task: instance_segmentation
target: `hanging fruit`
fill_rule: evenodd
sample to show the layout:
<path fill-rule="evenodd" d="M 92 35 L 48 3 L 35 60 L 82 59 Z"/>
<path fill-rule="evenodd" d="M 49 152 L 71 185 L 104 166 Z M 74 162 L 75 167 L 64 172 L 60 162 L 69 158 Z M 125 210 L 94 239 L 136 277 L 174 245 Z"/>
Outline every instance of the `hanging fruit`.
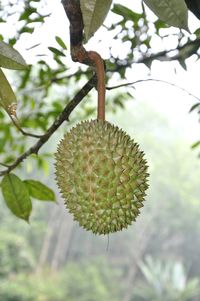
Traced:
<path fill-rule="evenodd" d="M 146 160 L 144 158 L 144 154 L 139 148 L 138 144 L 133 141 L 124 131 L 106 121 L 105 118 L 105 76 L 104 63 L 101 57 L 98 53 L 91 51 L 86 52 L 79 40 L 75 46 L 73 37 L 71 37 L 71 52 L 76 55 L 73 57 L 80 62 L 86 63 L 94 67 L 96 72 L 98 97 L 98 112 L 96 120 L 81 122 L 69 131 L 60 142 L 55 155 L 55 168 L 56 180 L 62 196 L 69 211 L 84 229 L 91 231 L 96 234 L 107 234 L 121 230 L 128 227 L 137 217 L 143 204 L 146 193 L 148 177 Z M 68 3 L 67 13 L 74 23 L 73 13 L 78 14 L 78 9 L 72 9 L 73 4 Z M 76 31 L 73 27 L 71 22 L 71 35 Z M 82 26 L 82 20 L 78 25 Z M 76 27 L 79 22 L 75 22 Z M 82 40 L 82 34 L 80 36 Z"/>

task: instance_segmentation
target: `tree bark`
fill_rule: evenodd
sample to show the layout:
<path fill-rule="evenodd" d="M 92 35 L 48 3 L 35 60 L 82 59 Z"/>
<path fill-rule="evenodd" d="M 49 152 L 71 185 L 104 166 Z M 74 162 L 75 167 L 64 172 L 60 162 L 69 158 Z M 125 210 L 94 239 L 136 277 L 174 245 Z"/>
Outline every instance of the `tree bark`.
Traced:
<path fill-rule="evenodd" d="M 83 39 L 83 28 L 84 28 L 82 15 L 80 5 L 80 1 L 78 0 L 62 0 L 62 3 L 65 11 L 70 23 L 70 41 L 71 47 L 79 47 L 82 45 Z"/>

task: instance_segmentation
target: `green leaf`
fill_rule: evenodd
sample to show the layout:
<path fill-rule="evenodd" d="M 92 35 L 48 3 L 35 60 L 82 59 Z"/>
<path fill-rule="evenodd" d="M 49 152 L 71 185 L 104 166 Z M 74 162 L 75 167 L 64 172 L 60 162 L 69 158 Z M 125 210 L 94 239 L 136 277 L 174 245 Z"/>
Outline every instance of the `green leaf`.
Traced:
<path fill-rule="evenodd" d="M 37 13 L 37 9 L 29 6 L 27 9 L 26 7 L 26 9 L 21 15 L 19 19 L 19 21 L 24 20 L 30 19 L 28 18 L 32 15 L 30 14 Z"/>
<path fill-rule="evenodd" d="M 102 25 L 107 14 L 110 9 L 111 3 L 112 5 L 112 0 L 80 0 L 81 9 L 83 17 L 85 38 L 86 42 L 90 39 L 100 26 Z"/>
<path fill-rule="evenodd" d="M 199 146 L 200 146 L 200 141 L 195 142 L 194 144 L 192 144 L 191 148 L 193 149 Z"/>
<path fill-rule="evenodd" d="M 7 174 L 9 175 L 5 175 L 2 181 L 1 188 L 2 186 L 2 193 L 6 203 L 8 207 L 12 212 L 12 213 L 18 217 L 27 221 L 29 221 L 29 217 L 32 209 L 32 205 L 28 190 L 25 184 L 15 174 Z"/>
<path fill-rule="evenodd" d="M 184 70 L 187 71 L 187 66 L 185 62 L 185 60 L 180 57 L 178 60 L 179 63 Z"/>
<path fill-rule="evenodd" d="M 27 66 L 25 61 L 18 51 L 16 50 L 11 46 L 7 44 L 2 41 L 0 41 L 0 66 L 4 68 L 18 70 L 25 69 Z"/>
<path fill-rule="evenodd" d="M 65 54 L 58 49 L 54 47 L 48 47 L 49 50 L 55 54 L 59 56 L 61 56 L 65 57 Z"/>
<path fill-rule="evenodd" d="M 184 0 L 143 0 L 146 4 L 158 17 L 169 25 L 184 29 L 188 31 L 188 10 L 186 4 Z"/>
<path fill-rule="evenodd" d="M 190 108 L 189 113 L 190 113 L 195 110 L 198 109 L 199 109 L 200 105 L 200 102 L 196 103 Z"/>
<path fill-rule="evenodd" d="M 197 37 L 198 39 L 200 36 L 200 28 L 198 28 L 194 33 Z"/>
<path fill-rule="evenodd" d="M 136 13 L 130 9 L 125 6 L 124 6 L 120 4 L 115 4 L 113 7 L 112 12 L 121 16 L 127 21 L 128 20 L 136 21 L 137 22 L 141 18 L 141 14 Z"/>
<path fill-rule="evenodd" d="M 53 191 L 48 187 L 42 183 L 38 181 L 34 180 L 25 180 L 24 182 L 26 185 L 28 189 L 31 196 L 36 199 L 44 201 L 55 201 L 55 195 Z"/>
<path fill-rule="evenodd" d="M 29 34 L 33 33 L 34 29 L 33 27 L 23 26 L 25 27 L 21 27 L 23 28 L 19 31 L 20 34 L 25 33 L 31 33 Z"/>
<path fill-rule="evenodd" d="M 67 50 L 67 47 L 62 39 L 58 36 L 55 37 L 56 40 L 59 45 L 60 46 L 65 50 Z"/>
<path fill-rule="evenodd" d="M 16 115 L 16 108 L 17 102 L 16 97 L 6 77 L 1 69 L 0 70 L 0 106 L 1 106 L 7 111 L 9 115 Z"/>

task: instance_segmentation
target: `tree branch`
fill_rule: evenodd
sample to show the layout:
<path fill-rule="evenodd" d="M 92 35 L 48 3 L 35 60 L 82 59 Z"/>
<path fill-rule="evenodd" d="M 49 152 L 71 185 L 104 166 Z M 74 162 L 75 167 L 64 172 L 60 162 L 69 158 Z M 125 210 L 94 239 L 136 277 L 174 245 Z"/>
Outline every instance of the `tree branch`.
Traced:
<path fill-rule="evenodd" d="M 187 58 L 194 48 L 197 49 L 200 47 L 200 38 L 198 38 L 193 41 L 190 41 L 181 46 L 179 46 L 176 48 L 165 50 L 155 53 L 144 56 L 136 61 L 127 61 L 126 63 L 122 63 L 122 64 L 117 63 L 116 67 L 111 69 L 107 69 L 107 72 L 116 72 L 120 70 L 121 69 L 127 68 L 133 65 L 134 64 L 144 63 L 145 64 L 152 62 L 152 61 L 157 59 L 161 61 L 172 61 L 177 60 L 184 56 L 184 54 Z M 171 56 L 168 55 L 173 52 L 176 51 L 180 52 L 180 53 L 176 53 L 175 55 Z M 185 53 L 181 53 L 182 52 L 184 52 L 185 50 Z M 189 48 L 191 47 L 192 49 Z"/>
<path fill-rule="evenodd" d="M 84 86 L 67 105 L 61 113 L 49 128 L 45 134 L 39 138 L 37 142 L 21 155 L 18 157 L 14 163 L 10 165 L 4 170 L 0 172 L 0 176 L 7 174 L 17 167 L 22 161 L 32 154 L 37 154 L 40 149 L 49 139 L 54 133 L 62 124 L 64 121 L 68 120 L 69 117 L 72 112 L 76 107 L 82 100 L 92 89 L 96 84 L 96 78 L 94 75 Z M 0 165 L 4 165 L 3 163 Z"/>
<path fill-rule="evenodd" d="M 71 47 L 78 47 L 82 46 L 83 38 L 83 29 L 84 27 L 82 15 L 80 7 L 80 0 L 61 0 L 62 3 L 65 11 L 70 23 L 70 41 Z"/>
<path fill-rule="evenodd" d="M 44 135 L 39 135 L 30 133 L 23 130 L 20 126 L 17 119 L 15 119 L 15 116 L 11 115 L 9 115 L 10 118 L 15 127 L 22 133 L 22 135 L 31 137 L 36 138 L 40 138 Z"/>
<path fill-rule="evenodd" d="M 107 90 L 111 90 L 123 87 L 132 86 L 136 84 L 150 81 L 158 82 L 166 84 L 179 89 L 180 90 L 181 90 L 186 93 L 190 96 L 194 98 L 200 102 L 200 98 L 199 98 L 187 90 L 183 88 L 182 87 L 167 81 L 163 80 L 156 79 L 150 78 L 146 79 L 143 79 L 132 82 L 124 83 L 119 85 L 108 87 L 106 87 Z"/>
<path fill-rule="evenodd" d="M 62 3 L 66 14 L 69 20 L 70 24 L 70 41 L 71 57 L 73 61 L 78 62 L 84 63 L 88 65 L 91 65 L 87 57 L 87 53 L 82 44 L 83 44 L 83 31 L 84 27 L 82 14 L 80 6 L 80 0 L 62 0 Z"/>

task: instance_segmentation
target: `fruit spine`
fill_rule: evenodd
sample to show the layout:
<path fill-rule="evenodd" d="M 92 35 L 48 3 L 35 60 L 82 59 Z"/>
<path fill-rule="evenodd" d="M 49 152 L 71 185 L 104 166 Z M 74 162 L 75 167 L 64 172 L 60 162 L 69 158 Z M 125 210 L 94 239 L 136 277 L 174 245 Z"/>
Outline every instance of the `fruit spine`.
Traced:
<path fill-rule="evenodd" d="M 91 231 L 96 234 L 106 234 L 121 230 L 131 224 L 137 217 L 143 204 L 146 189 L 148 188 L 147 182 L 148 178 L 147 167 L 143 152 L 139 150 L 138 144 L 133 141 L 124 131 L 106 121 L 98 120 L 81 122 L 69 132 L 65 134 L 64 138 L 59 143 L 56 155 L 56 161 L 55 165 L 56 169 L 56 180 L 65 201 L 66 206 L 73 215 L 75 220 L 84 228 Z"/>

